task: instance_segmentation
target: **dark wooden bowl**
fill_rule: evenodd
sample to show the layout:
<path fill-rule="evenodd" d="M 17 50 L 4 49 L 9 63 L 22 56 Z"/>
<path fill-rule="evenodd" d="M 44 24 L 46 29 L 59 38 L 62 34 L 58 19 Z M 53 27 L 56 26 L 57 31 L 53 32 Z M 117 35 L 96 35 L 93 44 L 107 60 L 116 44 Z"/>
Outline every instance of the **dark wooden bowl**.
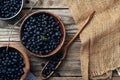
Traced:
<path fill-rule="evenodd" d="M 29 70 L 30 70 L 30 65 L 29 60 L 27 56 L 24 51 L 15 45 L 9 45 L 9 47 L 13 48 L 20 52 L 20 54 L 22 57 L 24 61 L 25 65 L 24 69 L 23 67 L 24 73 L 20 80 L 25 80 L 27 78 Z M 7 44 L 2 44 L 4 45 L 0 45 L 0 48 L 5 47 L 7 47 Z"/>
<path fill-rule="evenodd" d="M 31 54 L 34 56 L 39 57 L 48 57 L 53 55 L 59 51 L 63 45 L 65 40 L 66 34 L 65 28 L 62 22 L 58 16 L 50 12 L 44 11 L 38 11 L 34 12 L 30 14 L 25 18 L 20 26 L 21 27 L 20 32 L 20 40 L 22 44 L 29 52 Z M 40 55 L 32 52 L 26 48 L 23 44 L 22 40 L 23 26 L 25 22 L 25 20 L 26 22 L 28 18 L 33 15 L 38 14 L 39 13 L 45 13 L 50 15 L 54 17 L 57 21 L 58 22 L 61 29 L 62 37 L 60 41 L 60 43 L 53 51 L 48 53 L 49 54 L 44 55 Z"/>

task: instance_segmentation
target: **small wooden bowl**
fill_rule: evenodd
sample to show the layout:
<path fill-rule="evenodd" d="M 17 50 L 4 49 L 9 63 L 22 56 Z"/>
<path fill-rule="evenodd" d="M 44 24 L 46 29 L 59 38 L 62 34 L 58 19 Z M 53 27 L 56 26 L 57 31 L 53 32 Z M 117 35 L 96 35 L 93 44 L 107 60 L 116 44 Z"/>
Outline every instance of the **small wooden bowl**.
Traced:
<path fill-rule="evenodd" d="M 20 80 L 25 80 L 27 78 L 29 70 L 30 70 L 30 65 L 29 60 L 27 56 L 24 52 L 23 50 L 22 50 L 18 47 L 14 45 L 9 45 L 9 47 L 15 49 L 20 52 L 20 54 L 22 57 L 24 61 L 25 65 L 24 69 L 23 67 L 24 73 L 24 74 L 21 78 Z M 4 45 L 0 45 L 0 48 L 7 47 L 7 44 L 2 44 Z"/>
<path fill-rule="evenodd" d="M 66 34 L 65 28 L 62 22 L 58 16 L 50 12 L 44 11 L 37 11 L 35 12 L 34 12 L 28 15 L 23 21 L 20 27 L 21 27 L 20 32 L 20 40 L 23 46 L 28 50 L 31 55 L 38 57 L 49 57 L 53 55 L 59 51 L 63 45 L 65 40 Z M 26 48 L 23 44 L 22 40 L 23 26 L 24 24 L 30 16 L 37 14 L 40 14 L 38 13 L 43 13 L 48 14 L 54 17 L 57 21 L 58 22 L 61 29 L 62 37 L 60 41 L 60 43 L 53 51 L 48 53 L 49 54 L 44 55 L 40 55 L 32 52 Z"/>

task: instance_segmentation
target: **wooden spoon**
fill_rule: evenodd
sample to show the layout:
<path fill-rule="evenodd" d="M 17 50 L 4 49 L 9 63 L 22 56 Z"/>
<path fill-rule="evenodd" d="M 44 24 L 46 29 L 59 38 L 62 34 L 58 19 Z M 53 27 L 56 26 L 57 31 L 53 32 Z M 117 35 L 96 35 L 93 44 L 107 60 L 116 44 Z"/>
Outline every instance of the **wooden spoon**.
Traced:
<path fill-rule="evenodd" d="M 91 11 L 89 16 L 87 18 L 82 26 L 82 28 L 74 35 L 74 37 L 65 45 L 65 47 L 62 48 L 59 53 L 57 53 L 51 57 L 51 59 L 48 62 L 46 62 L 45 66 L 43 67 L 43 69 L 41 70 L 40 76 L 42 79 L 48 79 L 60 65 L 62 63 L 62 60 L 64 59 L 67 53 L 67 51 L 69 47 L 71 44 L 76 38 L 84 29 L 87 25 L 89 23 L 93 16 L 94 15 L 95 11 Z M 50 71 L 48 71 L 45 73 L 45 70 L 46 70 L 50 68 Z M 45 74 L 48 73 L 48 75 L 44 75 L 44 72 Z M 59 58 L 56 58 L 56 56 L 59 57 Z M 54 69 L 51 66 L 54 66 Z M 59 59 L 60 58 L 60 59 Z M 52 64 L 53 64 L 53 65 Z"/>

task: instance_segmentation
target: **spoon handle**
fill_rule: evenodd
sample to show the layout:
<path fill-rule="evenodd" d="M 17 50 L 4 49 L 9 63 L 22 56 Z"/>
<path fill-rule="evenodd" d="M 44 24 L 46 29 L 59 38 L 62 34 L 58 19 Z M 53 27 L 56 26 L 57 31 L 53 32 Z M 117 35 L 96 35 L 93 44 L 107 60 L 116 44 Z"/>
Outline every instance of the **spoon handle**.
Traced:
<path fill-rule="evenodd" d="M 69 42 L 65 45 L 64 49 L 68 48 L 71 44 L 76 38 L 84 29 L 90 21 L 92 18 L 95 12 L 96 11 L 91 11 L 91 12 L 82 26 L 80 30 L 79 28 L 79 30 Z"/>

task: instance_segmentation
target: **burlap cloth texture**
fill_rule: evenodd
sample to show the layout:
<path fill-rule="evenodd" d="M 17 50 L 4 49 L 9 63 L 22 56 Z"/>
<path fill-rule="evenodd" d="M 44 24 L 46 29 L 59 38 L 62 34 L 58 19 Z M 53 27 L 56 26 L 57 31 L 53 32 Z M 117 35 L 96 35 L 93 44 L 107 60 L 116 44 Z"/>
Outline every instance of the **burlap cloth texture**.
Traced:
<path fill-rule="evenodd" d="M 84 30 L 80 35 L 81 44 L 80 54 L 80 58 L 81 66 L 80 66 L 83 79 L 83 80 L 96 79 L 106 79 L 112 76 L 112 70 L 118 69 L 120 66 L 120 0 L 64 0 L 67 5 L 69 8 L 72 14 L 76 24 L 77 24 L 78 28 L 79 29 L 84 22 L 84 21 L 87 17 L 89 13 L 89 11 L 93 10 L 97 11 L 96 12 L 92 20 L 87 26 Z"/>

